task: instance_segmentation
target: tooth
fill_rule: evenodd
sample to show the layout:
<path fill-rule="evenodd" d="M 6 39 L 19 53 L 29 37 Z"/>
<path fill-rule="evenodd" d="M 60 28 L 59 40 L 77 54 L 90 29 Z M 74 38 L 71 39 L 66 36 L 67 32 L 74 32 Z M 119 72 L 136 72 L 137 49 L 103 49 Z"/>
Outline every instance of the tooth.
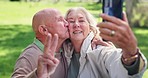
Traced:
<path fill-rule="evenodd" d="M 79 34 L 83 32 L 81 31 L 77 31 L 73 32 L 75 34 Z"/>

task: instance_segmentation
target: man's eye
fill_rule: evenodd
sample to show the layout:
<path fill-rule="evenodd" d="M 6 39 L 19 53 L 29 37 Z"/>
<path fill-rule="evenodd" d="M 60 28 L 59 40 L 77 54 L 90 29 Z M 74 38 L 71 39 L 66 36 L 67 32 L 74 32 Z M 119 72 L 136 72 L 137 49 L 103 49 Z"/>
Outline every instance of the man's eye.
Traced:
<path fill-rule="evenodd" d="M 58 21 L 64 21 L 64 18 L 60 17 L 59 19 L 58 17 Z"/>
<path fill-rule="evenodd" d="M 58 21 L 62 21 L 64 20 L 60 18 L 59 20 L 58 18 Z"/>

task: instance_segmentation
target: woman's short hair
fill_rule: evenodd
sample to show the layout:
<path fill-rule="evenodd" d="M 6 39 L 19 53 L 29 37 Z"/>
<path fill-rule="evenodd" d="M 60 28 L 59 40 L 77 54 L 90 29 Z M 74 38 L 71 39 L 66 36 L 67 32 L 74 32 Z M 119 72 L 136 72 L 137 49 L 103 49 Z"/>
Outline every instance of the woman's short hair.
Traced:
<path fill-rule="evenodd" d="M 67 12 L 65 18 L 67 19 L 69 17 L 67 17 L 70 12 L 75 11 L 82 11 L 80 12 L 84 13 L 85 16 L 89 24 L 91 30 L 96 34 L 100 33 L 99 32 L 96 27 L 97 23 L 93 15 L 89 12 L 83 7 L 73 7 L 75 8 L 70 8 Z"/>

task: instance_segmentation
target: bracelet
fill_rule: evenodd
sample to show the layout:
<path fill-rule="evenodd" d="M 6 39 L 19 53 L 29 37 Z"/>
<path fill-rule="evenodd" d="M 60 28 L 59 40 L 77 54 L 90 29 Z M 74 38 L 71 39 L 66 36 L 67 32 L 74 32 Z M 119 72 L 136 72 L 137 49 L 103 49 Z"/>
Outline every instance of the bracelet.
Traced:
<path fill-rule="evenodd" d="M 125 62 L 138 58 L 139 54 L 138 52 L 137 54 L 131 57 L 128 58 L 124 58 L 122 55 L 122 58 Z"/>
<path fill-rule="evenodd" d="M 131 56 L 132 57 L 126 58 L 124 58 L 122 54 L 122 61 L 125 63 L 130 63 L 135 61 L 135 58 L 136 60 L 139 56 L 139 50 L 137 48 L 137 53 L 136 54 Z"/>

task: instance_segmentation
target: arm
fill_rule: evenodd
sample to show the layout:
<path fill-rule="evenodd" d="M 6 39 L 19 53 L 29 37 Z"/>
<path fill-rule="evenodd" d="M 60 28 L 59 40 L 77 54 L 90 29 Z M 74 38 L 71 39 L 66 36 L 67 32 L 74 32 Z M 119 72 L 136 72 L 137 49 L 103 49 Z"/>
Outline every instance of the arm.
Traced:
<path fill-rule="evenodd" d="M 121 20 L 112 16 L 104 15 L 106 14 L 102 14 L 100 15 L 103 19 L 107 20 L 107 22 L 103 22 L 97 25 L 101 28 L 99 29 L 101 33 L 100 34 L 103 39 L 108 40 L 112 42 L 116 45 L 122 49 L 122 64 L 125 65 L 131 66 L 136 60 L 137 58 L 138 60 L 139 55 L 139 51 L 137 51 L 137 42 L 136 38 L 133 33 L 128 23 L 128 21 L 125 14 L 123 16 L 123 20 Z M 143 63 L 145 63 L 143 67 L 141 68 L 145 68 L 146 64 L 146 62 Z M 142 58 L 144 58 L 143 56 Z"/>
<path fill-rule="evenodd" d="M 132 30 L 131 30 L 126 17 L 124 14 L 123 19 L 124 20 L 121 20 L 112 16 L 107 16 L 109 15 L 102 14 L 101 16 L 104 20 L 108 20 L 108 22 L 103 22 L 98 25 L 100 28 L 100 32 L 101 32 L 100 34 L 102 37 L 103 38 L 106 40 L 108 40 L 112 42 L 123 50 L 122 53 L 123 58 L 126 58 L 124 59 L 132 57 L 138 54 L 137 51 L 138 53 L 137 48 L 137 42 L 136 38 L 133 33 Z M 132 62 L 136 60 L 137 57 L 133 58 L 135 59 L 132 59 L 132 61 L 125 62 L 123 63 L 129 65 L 132 64 Z"/>
<path fill-rule="evenodd" d="M 29 61 L 31 60 L 26 59 L 28 58 L 22 57 L 18 59 L 16 63 L 14 71 L 11 77 L 12 78 L 25 78 L 23 77 L 28 78 L 37 78 L 37 76 L 35 72 L 36 72 L 36 69 L 32 69 L 35 68 L 31 66 L 33 66 L 31 62 Z"/>
<path fill-rule="evenodd" d="M 22 77 L 29 78 L 41 78 L 39 77 L 44 78 L 44 77 L 46 78 L 53 73 L 54 73 L 55 70 L 59 62 L 55 57 L 54 59 L 54 55 L 53 55 L 55 51 L 56 50 L 54 50 L 57 44 L 58 43 L 53 42 L 53 44 L 50 44 L 53 46 L 49 46 L 49 44 L 52 38 L 50 37 L 52 36 L 48 36 L 47 40 L 48 39 L 47 43 L 48 42 L 45 46 L 44 51 L 44 53 L 42 54 L 36 50 L 31 48 L 27 48 L 27 49 L 19 59 L 18 59 L 16 64 L 15 67 L 14 73 L 12 74 L 12 78 L 24 78 Z M 53 40 L 56 41 L 57 41 L 58 37 L 56 35 L 56 40 L 54 37 Z"/>

